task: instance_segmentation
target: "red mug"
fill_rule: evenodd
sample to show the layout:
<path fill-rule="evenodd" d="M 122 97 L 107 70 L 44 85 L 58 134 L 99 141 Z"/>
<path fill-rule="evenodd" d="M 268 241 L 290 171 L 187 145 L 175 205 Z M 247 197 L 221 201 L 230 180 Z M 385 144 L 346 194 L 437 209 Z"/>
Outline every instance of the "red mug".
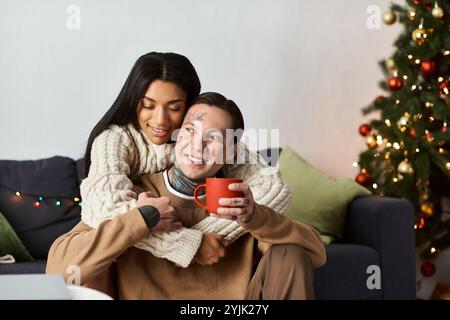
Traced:
<path fill-rule="evenodd" d="M 207 178 L 205 184 L 202 184 L 197 187 L 194 192 L 194 199 L 197 204 L 208 211 L 210 213 L 217 213 L 217 209 L 220 207 L 227 207 L 219 204 L 219 198 L 228 198 L 243 197 L 243 193 L 239 191 L 233 191 L 229 190 L 228 186 L 233 183 L 242 183 L 242 179 L 220 178 Z M 202 188 L 206 188 L 206 203 L 204 203 L 198 199 L 198 193 Z"/>

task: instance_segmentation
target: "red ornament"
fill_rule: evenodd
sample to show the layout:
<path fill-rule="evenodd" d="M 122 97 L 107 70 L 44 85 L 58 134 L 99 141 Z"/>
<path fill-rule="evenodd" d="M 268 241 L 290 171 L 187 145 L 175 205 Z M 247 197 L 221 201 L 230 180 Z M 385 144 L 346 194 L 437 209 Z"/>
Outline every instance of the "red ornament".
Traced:
<path fill-rule="evenodd" d="M 423 262 L 420 269 L 421 269 L 421 272 L 424 277 L 430 277 L 434 275 L 436 270 L 436 268 L 433 262 L 428 260 Z"/>
<path fill-rule="evenodd" d="M 401 89 L 403 86 L 403 80 L 398 77 L 392 77 L 388 79 L 387 85 L 389 89 L 393 91 L 397 91 Z"/>
<path fill-rule="evenodd" d="M 416 138 L 417 134 L 416 136 L 416 132 L 414 128 L 409 128 L 409 132 L 408 133 L 410 137 L 415 138 Z"/>
<path fill-rule="evenodd" d="M 429 76 L 433 75 L 435 73 L 436 69 L 436 64 L 434 61 L 428 60 L 424 60 L 421 64 L 421 71 L 424 75 Z"/>
<path fill-rule="evenodd" d="M 381 95 L 380 95 L 376 97 L 375 101 L 377 102 L 381 102 L 381 100 L 385 97 Z"/>
<path fill-rule="evenodd" d="M 439 85 L 439 89 L 442 94 L 448 95 L 450 92 L 449 88 L 450 84 L 449 80 L 446 80 L 442 81 Z"/>
<path fill-rule="evenodd" d="M 371 127 L 367 124 L 364 124 L 359 127 L 359 132 L 361 136 L 365 136 L 364 137 L 369 135 L 371 131 Z"/>
<path fill-rule="evenodd" d="M 370 184 L 371 182 L 371 176 L 366 173 L 360 173 L 356 176 L 355 181 L 358 183 L 363 186 L 366 186 Z"/>
<path fill-rule="evenodd" d="M 35 208 L 39 208 L 40 206 L 40 202 L 38 201 L 37 200 L 34 204 Z"/>

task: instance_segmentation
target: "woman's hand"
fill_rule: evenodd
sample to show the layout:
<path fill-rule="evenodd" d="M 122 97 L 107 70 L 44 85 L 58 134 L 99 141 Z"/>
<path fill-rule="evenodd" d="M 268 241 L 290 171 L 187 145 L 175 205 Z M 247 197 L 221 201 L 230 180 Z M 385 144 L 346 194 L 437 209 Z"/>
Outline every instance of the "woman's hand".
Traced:
<path fill-rule="evenodd" d="M 229 189 L 233 191 L 240 191 L 243 193 L 243 197 L 231 198 L 223 198 L 219 199 L 219 205 L 227 206 L 228 208 L 223 207 L 219 207 L 217 211 L 217 215 L 213 214 L 210 215 L 222 218 L 236 220 L 240 223 L 245 223 L 249 221 L 253 215 L 255 210 L 255 202 L 251 191 L 249 185 L 245 182 L 241 183 L 233 183 L 229 185 Z"/>
<path fill-rule="evenodd" d="M 143 192 L 138 195 L 137 207 L 148 205 L 155 207 L 159 211 L 160 215 L 160 219 L 158 223 L 150 230 L 155 231 L 167 232 L 175 230 L 181 228 L 182 224 L 177 217 L 175 213 L 175 209 L 170 205 L 170 201 L 168 197 L 160 197 L 156 198 L 154 194 L 150 192 Z"/>
<path fill-rule="evenodd" d="M 212 265 L 218 262 L 221 258 L 225 256 L 227 243 L 222 236 L 215 234 L 204 234 L 199 248 L 196 254 L 193 259 L 192 263 L 197 263 L 201 265 Z"/>

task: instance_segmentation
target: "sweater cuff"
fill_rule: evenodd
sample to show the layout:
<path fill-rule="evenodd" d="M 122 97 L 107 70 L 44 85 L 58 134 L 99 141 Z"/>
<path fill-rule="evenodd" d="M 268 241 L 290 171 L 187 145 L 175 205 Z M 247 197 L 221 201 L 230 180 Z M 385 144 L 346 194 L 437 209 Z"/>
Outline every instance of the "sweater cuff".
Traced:
<path fill-rule="evenodd" d="M 117 217 L 125 227 L 129 234 L 134 244 L 139 241 L 146 236 L 150 235 L 150 230 L 147 225 L 138 208 L 134 208 L 128 212 Z"/>
<path fill-rule="evenodd" d="M 172 250 L 167 254 L 167 259 L 185 268 L 186 268 L 190 265 L 200 246 L 203 236 L 202 232 L 192 229 L 186 228 L 180 233 L 180 237 L 178 240 L 178 246 L 177 250 Z"/>

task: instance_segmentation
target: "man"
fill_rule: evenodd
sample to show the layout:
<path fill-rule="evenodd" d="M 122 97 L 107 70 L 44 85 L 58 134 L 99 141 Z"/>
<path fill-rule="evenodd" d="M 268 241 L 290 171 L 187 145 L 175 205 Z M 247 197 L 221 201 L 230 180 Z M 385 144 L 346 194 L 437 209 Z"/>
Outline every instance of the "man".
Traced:
<path fill-rule="evenodd" d="M 68 233 L 57 239 L 50 250 L 47 267 L 47 273 L 59 273 L 67 277 L 66 270 L 69 265 L 78 265 L 81 272 L 81 283 L 101 290 L 121 299 L 313 299 L 313 269 L 324 264 L 326 259 L 324 246 L 317 232 L 307 225 L 293 221 L 287 217 L 254 202 L 251 190 L 246 182 L 229 185 L 230 190 L 241 191 L 244 197 L 221 199 L 218 212 L 210 214 L 195 204 L 192 195 L 194 189 L 208 177 L 220 176 L 225 160 L 235 157 L 240 136 L 230 143 L 225 130 L 244 130 L 244 124 L 241 112 L 234 102 L 216 93 L 204 93 L 196 99 L 186 115 L 175 145 L 175 165 L 164 172 L 142 176 L 135 187 L 139 194 L 138 207 L 122 215 L 101 224 L 96 230 L 81 223 Z M 158 236 L 159 225 L 180 223 L 188 228 L 212 218 L 222 219 L 233 219 L 248 232 L 232 243 L 215 234 L 204 234 L 196 255 L 187 268 L 182 268 L 165 259 L 159 258 L 143 250 L 133 247 L 136 242 L 150 234 Z"/>

